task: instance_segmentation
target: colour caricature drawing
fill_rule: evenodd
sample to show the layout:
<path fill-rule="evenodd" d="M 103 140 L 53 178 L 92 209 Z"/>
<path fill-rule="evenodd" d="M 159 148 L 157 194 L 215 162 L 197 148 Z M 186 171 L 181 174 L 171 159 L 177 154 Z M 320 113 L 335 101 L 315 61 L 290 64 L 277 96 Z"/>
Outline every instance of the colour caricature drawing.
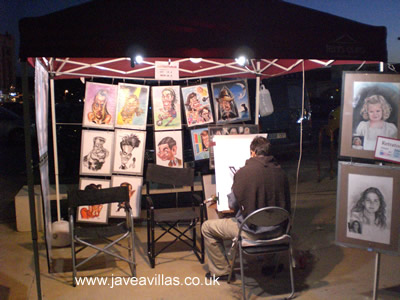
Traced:
<path fill-rule="evenodd" d="M 134 129 L 146 130 L 147 120 L 148 103 L 149 95 L 149 87 L 147 86 L 138 85 L 122 83 L 118 83 L 118 93 L 117 110 L 116 122 L 115 127 L 121 128 Z"/>
<path fill-rule="evenodd" d="M 152 101 L 153 119 L 155 130 L 166 130 L 181 129 L 181 105 L 180 90 L 180 86 L 165 86 L 161 87 L 152 87 Z"/>
<path fill-rule="evenodd" d="M 91 82 L 86 82 L 85 98 L 83 120 L 82 125 L 85 127 L 90 127 L 105 128 L 110 129 L 114 128 L 114 119 L 116 107 L 117 93 L 117 86 L 115 85 L 106 84 Z"/>

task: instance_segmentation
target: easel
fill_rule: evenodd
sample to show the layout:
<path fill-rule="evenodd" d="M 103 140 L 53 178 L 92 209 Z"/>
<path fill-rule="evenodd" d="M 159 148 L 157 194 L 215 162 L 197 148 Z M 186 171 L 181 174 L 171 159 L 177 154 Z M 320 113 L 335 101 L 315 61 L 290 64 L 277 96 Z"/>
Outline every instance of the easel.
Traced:
<path fill-rule="evenodd" d="M 374 279 L 373 296 L 373 300 L 376 300 L 378 295 L 379 278 L 380 264 L 380 253 L 378 252 L 376 252 L 375 259 L 375 266 Z"/>

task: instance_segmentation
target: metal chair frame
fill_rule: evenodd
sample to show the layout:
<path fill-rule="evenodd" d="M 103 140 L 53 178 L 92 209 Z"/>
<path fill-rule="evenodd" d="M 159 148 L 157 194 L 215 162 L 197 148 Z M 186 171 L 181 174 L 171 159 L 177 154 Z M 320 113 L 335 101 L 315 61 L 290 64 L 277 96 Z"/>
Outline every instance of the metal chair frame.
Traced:
<path fill-rule="evenodd" d="M 152 164 L 149 164 L 146 173 L 146 186 L 147 194 L 146 198 L 147 208 L 147 228 L 148 256 L 151 267 L 155 268 L 155 258 L 160 254 L 179 240 L 189 247 L 201 263 L 204 264 L 204 242 L 203 237 L 200 233 L 200 246 L 197 245 L 197 238 L 196 227 L 198 223 L 202 224 L 204 220 L 204 207 L 200 197 L 194 193 L 194 170 L 188 168 L 184 169 L 163 167 Z M 150 183 L 168 184 L 174 187 L 190 186 L 190 192 L 192 197 L 193 203 L 192 207 L 179 207 L 177 202 L 175 210 L 178 209 L 176 216 L 171 215 L 171 208 L 155 208 L 153 200 L 150 194 Z M 156 251 L 156 243 L 167 234 L 171 234 L 175 239 L 168 242 L 168 244 Z M 176 226 L 182 222 L 189 222 L 188 226 L 183 230 Z M 155 229 L 156 225 L 160 227 L 163 231 L 160 235 L 156 236 Z M 165 212 L 169 212 L 169 216 L 165 216 Z M 195 206 L 198 206 L 199 212 L 197 212 Z M 191 232 L 191 237 L 186 233 Z M 183 211 L 183 215 L 178 213 Z"/>
<path fill-rule="evenodd" d="M 228 280 L 228 283 L 230 283 L 234 269 L 234 265 L 237 254 L 239 252 L 240 267 L 242 286 L 243 299 L 246 299 L 245 284 L 243 260 L 243 253 L 249 255 L 255 255 L 277 253 L 288 251 L 291 286 L 291 294 L 285 299 L 292 299 L 295 293 L 294 282 L 293 269 L 295 265 L 293 258 L 292 239 L 289 233 L 291 221 L 290 214 L 287 210 L 279 207 L 265 207 L 255 211 L 247 216 L 239 228 L 239 232 L 232 245 L 233 255 L 231 262 L 231 268 Z M 247 240 L 242 237 L 243 226 L 252 224 L 258 226 L 274 226 L 282 224 L 287 224 L 285 232 L 278 237 L 264 240 Z M 276 273 L 278 261 L 275 270 Z"/>
<path fill-rule="evenodd" d="M 75 190 L 68 193 L 69 206 L 68 210 L 69 214 L 69 219 L 71 242 L 72 266 L 73 286 L 76 287 L 76 277 L 78 268 L 92 259 L 103 253 L 124 261 L 128 263 L 133 277 L 136 277 L 136 264 L 134 246 L 134 227 L 133 214 L 129 202 L 129 193 L 127 187 L 116 187 L 107 189 L 93 190 Z M 76 215 L 77 207 L 87 205 L 101 204 L 114 203 L 112 202 L 125 203 L 126 220 L 114 225 L 109 225 L 86 227 L 83 229 L 85 233 L 85 238 L 77 235 L 82 232 L 81 228 L 77 227 L 74 220 Z M 77 264 L 76 259 L 76 255 L 88 247 L 98 251 Z M 121 256 L 115 252 L 108 250 L 117 245 L 128 250 L 128 258 Z M 102 248 L 88 242 L 88 240 L 104 240 L 110 242 Z M 106 236 L 99 236 L 99 230 L 107 231 L 112 233 Z M 119 243 L 126 238 L 130 239 L 127 247 Z M 108 237 L 120 235 L 117 239 L 112 240 Z M 82 245 L 78 250 L 75 244 Z"/>

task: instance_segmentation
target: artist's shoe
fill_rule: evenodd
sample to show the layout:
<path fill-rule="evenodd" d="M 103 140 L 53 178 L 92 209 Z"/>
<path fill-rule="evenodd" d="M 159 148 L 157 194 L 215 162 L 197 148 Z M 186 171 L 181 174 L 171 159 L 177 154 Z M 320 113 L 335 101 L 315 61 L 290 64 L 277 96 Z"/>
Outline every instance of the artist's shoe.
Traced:
<path fill-rule="evenodd" d="M 205 275 L 206 278 L 209 279 L 214 279 L 214 278 L 219 280 L 220 281 L 228 281 L 229 275 L 230 274 L 224 275 L 219 276 L 213 275 L 212 276 L 210 272 L 207 272 Z M 231 282 L 234 282 L 236 280 L 235 273 L 233 273 L 231 277 Z"/>

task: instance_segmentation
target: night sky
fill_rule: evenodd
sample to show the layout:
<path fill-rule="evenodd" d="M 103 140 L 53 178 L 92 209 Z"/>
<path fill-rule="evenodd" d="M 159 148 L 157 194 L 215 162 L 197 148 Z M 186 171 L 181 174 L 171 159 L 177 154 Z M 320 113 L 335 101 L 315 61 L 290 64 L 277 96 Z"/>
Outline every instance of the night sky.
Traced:
<path fill-rule="evenodd" d="M 332 0 L 328 1 L 324 0 L 285 0 L 288 2 L 322 11 L 370 25 L 386 26 L 388 33 L 387 39 L 388 57 L 389 62 L 396 63 L 400 63 L 400 40 L 397 39 L 400 37 L 400 0 Z M 8 32 L 13 35 L 16 41 L 16 50 L 19 46 L 19 41 L 18 20 L 24 17 L 32 17 L 44 15 L 89 1 L 90 0 L 31 0 L 27 1 L 23 0 L 0 0 L 0 14 L 1 18 L 0 25 L 0 33 Z"/>

